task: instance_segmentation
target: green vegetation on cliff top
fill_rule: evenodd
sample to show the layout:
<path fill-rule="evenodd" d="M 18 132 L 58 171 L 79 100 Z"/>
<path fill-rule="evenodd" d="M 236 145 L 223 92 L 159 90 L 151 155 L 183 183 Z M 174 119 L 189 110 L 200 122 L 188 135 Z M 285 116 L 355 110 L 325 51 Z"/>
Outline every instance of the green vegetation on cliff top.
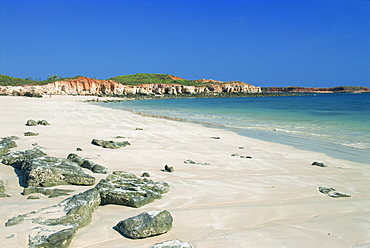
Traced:
<path fill-rule="evenodd" d="M 210 83 L 199 82 L 195 80 L 189 80 L 183 79 L 167 74 L 158 74 L 140 73 L 130 75 L 125 75 L 112 77 L 105 80 L 112 80 L 119 83 L 126 85 L 154 84 L 178 84 L 190 86 L 204 86 Z M 57 81 L 64 80 L 73 79 L 81 76 L 77 76 L 69 78 L 62 78 L 55 75 L 50 75 L 46 80 L 27 78 L 24 79 L 20 78 L 16 78 L 5 75 L 0 75 L 0 85 L 11 86 L 36 85 L 43 85 Z"/>

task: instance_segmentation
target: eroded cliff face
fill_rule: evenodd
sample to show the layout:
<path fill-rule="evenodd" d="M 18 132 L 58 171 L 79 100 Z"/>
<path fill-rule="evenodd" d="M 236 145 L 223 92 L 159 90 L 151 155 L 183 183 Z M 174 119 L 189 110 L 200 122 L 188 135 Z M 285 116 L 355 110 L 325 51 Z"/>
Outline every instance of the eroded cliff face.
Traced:
<path fill-rule="evenodd" d="M 47 85 L 29 86 L 0 86 L 0 94 L 5 95 L 76 95 L 127 95 L 132 94 L 155 95 L 161 95 L 168 94 L 172 95 L 185 94 L 214 93 L 261 93 L 261 88 L 241 82 L 226 83 L 220 84 L 220 81 L 210 80 L 200 81 L 211 83 L 207 85 L 199 87 L 195 86 L 188 86 L 177 84 L 154 84 L 130 85 L 124 85 L 111 80 L 100 80 L 83 77 L 79 77 L 79 78 L 62 81 L 56 81 Z"/>

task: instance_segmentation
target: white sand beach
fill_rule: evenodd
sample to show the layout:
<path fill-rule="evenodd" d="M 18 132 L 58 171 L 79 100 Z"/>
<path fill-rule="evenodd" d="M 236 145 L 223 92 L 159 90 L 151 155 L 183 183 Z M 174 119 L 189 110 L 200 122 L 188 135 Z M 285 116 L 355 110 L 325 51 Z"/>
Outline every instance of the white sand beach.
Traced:
<path fill-rule="evenodd" d="M 148 171 L 153 181 L 164 181 L 170 184 L 171 190 L 160 199 L 138 209 L 115 205 L 100 206 L 93 214 L 92 222 L 87 226 L 79 229 L 69 248 L 139 247 L 147 248 L 156 243 L 177 238 L 198 248 L 237 247 L 305 247 L 338 248 L 366 244 L 359 247 L 370 247 L 370 164 L 363 164 L 332 158 L 322 153 L 300 150 L 289 146 L 248 138 L 229 131 L 207 127 L 196 124 L 142 116 L 120 110 L 101 107 L 80 101 L 93 97 L 71 96 L 55 96 L 44 98 L 32 98 L 0 96 L 0 137 L 15 135 L 21 139 L 15 141 L 18 146 L 10 151 L 32 149 L 34 142 L 45 148 L 48 155 L 63 158 L 74 152 L 108 168 L 110 172 L 118 170 L 130 172 L 138 176 Z M 40 199 L 32 200 L 21 194 L 23 189 L 12 167 L 0 163 L 0 180 L 4 181 L 6 192 L 12 197 L 0 198 L 0 246 L 12 248 L 28 247 L 28 229 L 34 224 L 26 222 L 14 226 L 4 227 L 7 220 L 15 216 L 56 204 L 69 196 L 50 198 L 37 193 Z M 146 211 L 168 209 L 174 220 L 172 229 L 167 234 L 136 240 L 126 238 L 113 229 L 118 222 Z M 115 150 L 105 149 L 90 143 L 93 138 L 111 140 L 120 135 L 132 145 Z M 332 187 L 351 196 L 347 198 L 332 198 L 317 191 L 319 186 Z M 28 119 L 46 120 L 52 125 L 28 127 L 24 125 Z M 76 190 L 71 195 L 82 192 L 94 186 L 55 186 L 59 188 Z M 97 182 L 107 176 L 86 170 L 87 174 L 94 176 Z M 173 174 L 161 171 L 166 164 L 175 167 Z M 314 161 L 322 162 L 328 166 L 324 168 L 310 165 Z M 184 164 L 189 159 L 210 165 Z M 38 132 L 39 136 L 23 136 L 26 131 Z M 235 153 L 252 159 L 230 156 Z M 77 146 L 83 150 L 76 152 Z"/>

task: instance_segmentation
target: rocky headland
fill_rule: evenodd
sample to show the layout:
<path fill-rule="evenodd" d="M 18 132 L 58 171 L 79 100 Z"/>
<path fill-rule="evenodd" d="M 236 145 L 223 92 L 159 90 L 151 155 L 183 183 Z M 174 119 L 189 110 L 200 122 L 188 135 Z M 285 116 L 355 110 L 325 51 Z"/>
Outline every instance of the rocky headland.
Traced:
<path fill-rule="evenodd" d="M 44 95 L 103 95 L 116 96 L 139 95 L 191 95 L 213 93 L 217 94 L 222 93 L 261 93 L 261 88 L 238 81 L 226 83 L 220 81 L 203 79 L 194 81 L 196 83 L 205 84 L 202 86 L 191 86 L 179 84 L 177 80 L 173 80 L 174 83 L 159 83 L 132 85 L 127 85 L 111 80 L 99 80 L 86 77 L 79 77 L 77 78 L 57 81 L 43 85 L 6 86 L 0 86 L 0 95 L 7 95 L 30 96 L 40 97 Z"/>

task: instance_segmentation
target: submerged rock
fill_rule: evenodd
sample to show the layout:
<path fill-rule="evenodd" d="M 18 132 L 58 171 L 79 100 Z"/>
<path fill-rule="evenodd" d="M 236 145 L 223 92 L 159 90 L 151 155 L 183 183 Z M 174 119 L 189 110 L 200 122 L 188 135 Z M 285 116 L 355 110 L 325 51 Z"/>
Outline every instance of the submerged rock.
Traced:
<path fill-rule="evenodd" d="M 106 179 L 103 179 L 94 187 L 99 190 L 101 198 L 101 205 L 114 204 L 128 206 L 138 208 L 149 203 L 161 198 L 163 194 L 168 192 L 170 187 L 166 182 L 154 182 L 147 178 L 138 178 L 134 175 L 126 172 L 120 171 L 116 171 L 109 175 L 108 175 Z"/>
<path fill-rule="evenodd" d="M 173 218 L 169 212 L 165 210 L 156 210 L 142 213 L 138 215 L 124 220 L 119 222 L 114 228 L 124 236 L 129 238 L 136 239 L 144 238 L 153 236 L 163 234 L 169 231 L 172 227 Z"/>
<path fill-rule="evenodd" d="M 7 194 L 5 192 L 5 188 L 4 184 L 2 180 L 0 180 L 0 198 L 9 197 L 11 196 Z"/>
<path fill-rule="evenodd" d="M 100 199 L 99 192 L 93 188 L 82 193 L 75 195 L 64 200 L 58 204 L 50 207 L 44 208 L 25 214 L 16 216 L 8 220 L 5 224 L 5 226 L 13 226 L 25 221 L 29 221 L 38 225 L 30 230 L 29 241 L 29 247 L 35 248 L 39 248 L 43 247 L 48 248 L 55 248 L 53 247 L 63 248 L 68 247 L 73 237 L 78 229 L 85 226 L 91 222 L 91 216 L 100 203 Z"/>
<path fill-rule="evenodd" d="M 52 188 L 34 187 L 28 187 L 23 189 L 23 195 L 29 195 L 35 193 L 40 193 L 45 195 L 49 197 L 50 198 L 54 198 L 59 196 L 68 195 L 69 195 L 69 193 L 74 191 L 75 190 L 60 189 L 56 188 Z"/>
<path fill-rule="evenodd" d="M 319 191 L 322 193 L 334 198 L 345 197 L 351 197 L 351 195 L 343 193 L 336 191 L 337 190 L 333 188 L 323 187 L 318 187 Z"/>
<path fill-rule="evenodd" d="M 93 185 L 95 182 L 95 178 L 84 173 L 78 165 L 66 159 L 61 159 L 53 157 L 45 156 L 46 154 L 36 147 L 35 149 L 9 153 L 3 156 L 3 163 L 12 166 L 20 171 L 24 187 L 36 186 L 47 187 L 58 185 L 72 184 L 75 185 Z"/>
<path fill-rule="evenodd" d="M 96 139 L 93 139 L 91 143 L 94 145 L 100 146 L 104 148 L 113 149 L 117 149 L 131 144 L 127 141 L 119 142 L 111 141 L 113 140 L 108 141 Z"/>
<path fill-rule="evenodd" d="M 76 154 L 72 153 L 68 155 L 67 159 L 78 164 L 78 165 L 82 167 L 90 170 L 95 173 L 106 174 L 108 173 L 108 168 L 105 167 L 95 163 Z"/>
<path fill-rule="evenodd" d="M 192 248 L 192 247 L 189 243 L 185 242 L 182 241 L 177 239 L 173 239 L 173 240 L 166 241 L 161 243 L 158 243 L 150 247 L 151 248 Z"/>

